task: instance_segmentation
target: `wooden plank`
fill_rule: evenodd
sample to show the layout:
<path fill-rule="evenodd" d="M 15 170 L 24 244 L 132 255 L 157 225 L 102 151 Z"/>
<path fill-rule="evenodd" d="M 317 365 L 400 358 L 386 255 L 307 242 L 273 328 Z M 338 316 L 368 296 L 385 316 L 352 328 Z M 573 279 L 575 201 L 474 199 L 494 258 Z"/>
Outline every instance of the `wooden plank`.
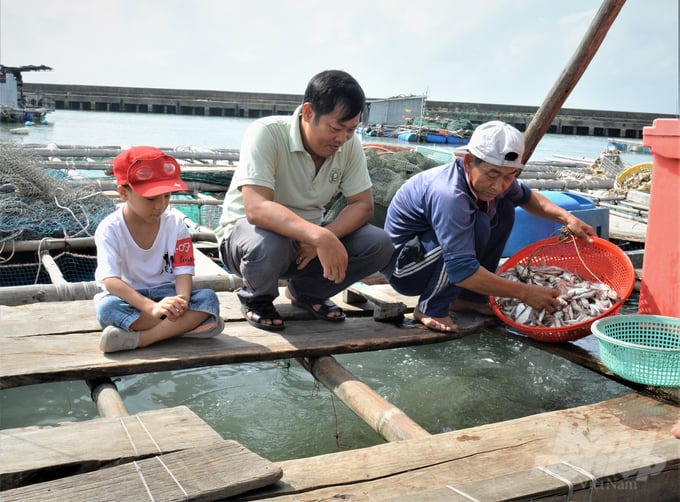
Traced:
<path fill-rule="evenodd" d="M 480 501 L 553 499 L 588 500 L 592 497 L 599 502 L 606 500 L 616 501 L 633 500 L 676 501 L 680 488 L 678 449 L 678 439 L 673 438 L 655 442 L 650 449 L 653 453 L 631 448 L 602 455 L 581 457 L 546 466 L 515 472 L 501 476 L 455 485 L 447 484 L 418 495 L 419 501 L 439 500 L 468 501 L 472 499 Z M 412 496 L 391 498 L 390 502 L 411 501 Z"/>
<path fill-rule="evenodd" d="M 369 301 L 373 303 L 374 307 L 373 315 L 374 319 L 379 321 L 399 318 L 403 316 L 406 311 L 406 305 L 403 301 L 404 297 L 395 292 L 389 285 L 375 285 L 371 286 L 361 283 L 356 283 L 345 290 L 343 298 L 345 302 L 350 304 L 357 303 L 361 301 Z"/>
<path fill-rule="evenodd" d="M 30 336 L 44 334 L 61 334 L 101 330 L 96 318 L 95 308 L 92 299 L 64 302 L 42 302 L 19 305 L 0 305 L 0 319 L 3 323 L 3 330 L 0 335 Z M 220 315 L 226 321 L 243 321 L 244 317 L 241 311 L 241 305 L 234 292 L 216 292 L 220 303 Z M 285 319 L 312 319 L 311 315 L 302 309 L 291 305 L 290 301 L 283 294 L 284 288 L 280 288 L 280 295 L 275 299 L 274 304 Z M 374 307 L 372 303 L 351 304 L 344 302 L 342 293 L 332 297 L 334 301 L 345 310 L 349 316 L 359 315 L 364 316 L 371 315 Z M 407 310 L 412 310 L 415 305 L 415 298 L 400 297 Z"/>
<path fill-rule="evenodd" d="M 92 472 L 14 489 L 2 492 L 2 499 L 6 502 L 14 501 L 41 500 L 73 502 L 99 500 L 197 500 L 206 501 L 221 500 L 274 483 L 282 476 L 281 468 L 254 454 L 236 442 L 220 440 L 217 444 L 161 455 Z"/>
<path fill-rule="evenodd" d="M 1 335 L 3 349 L 0 353 L 0 388 L 5 388 L 54 381 L 82 379 L 89 380 L 123 375 L 201 367 L 233 363 L 251 362 L 369 351 L 434 343 L 455 339 L 498 323 L 495 319 L 472 315 L 458 317 L 459 332 L 442 333 L 429 330 L 418 324 L 411 325 L 380 323 L 368 318 L 348 318 L 344 323 L 330 323 L 323 321 L 287 321 L 287 329 L 282 332 L 267 332 L 251 326 L 243 321 L 226 323 L 223 334 L 213 338 L 200 340 L 178 337 L 141 349 L 105 354 L 100 351 L 98 345 L 100 331 L 74 331 L 55 334 L 36 334 L 29 321 L 24 322 L 25 331 L 17 334 L 10 322 L 5 324 L 8 332 Z M 78 317 L 72 313 L 71 319 Z"/>
<path fill-rule="evenodd" d="M 3 461 L 0 465 L 0 484 L 3 490 L 24 485 L 33 478 L 52 479 L 57 472 L 62 476 L 75 473 L 91 471 L 113 462 L 125 462 L 155 454 L 211 445 L 223 438 L 186 406 L 143 412 L 133 416 L 95 419 L 83 422 L 67 423 L 54 427 L 7 429 L 0 431 L 0 449 Z"/>
<path fill-rule="evenodd" d="M 678 417 L 678 408 L 632 392 L 622 397 L 590 405 L 551 412 L 435 435 L 428 438 L 394 442 L 361 449 L 280 462 L 285 475 L 276 486 L 252 494 L 252 499 L 276 495 L 288 495 L 295 500 L 363 500 L 369 495 L 371 500 L 388 500 L 397 496 L 420 501 L 420 494 L 446 484 L 458 485 L 567 461 L 577 466 L 582 457 L 613 456 L 631 447 L 641 457 L 659 453 L 659 442 L 671 438 L 670 429 Z M 668 460 L 676 465 L 680 449 Z M 648 464 L 641 462 L 640 469 Z"/>
<path fill-rule="evenodd" d="M 194 251 L 195 267 L 196 275 L 225 276 L 225 281 L 227 276 L 232 276 L 199 249 L 195 248 Z M 239 283 L 243 282 L 239 279 L 232 282 Z"/>
<path fill-rule="evenodd" d="M 644 243 L 646 238 L 647 223 L 636 221 L 616 215 L 610 212 L 609 221 L 609 238 L 612 239 L 624 240 Z"/>

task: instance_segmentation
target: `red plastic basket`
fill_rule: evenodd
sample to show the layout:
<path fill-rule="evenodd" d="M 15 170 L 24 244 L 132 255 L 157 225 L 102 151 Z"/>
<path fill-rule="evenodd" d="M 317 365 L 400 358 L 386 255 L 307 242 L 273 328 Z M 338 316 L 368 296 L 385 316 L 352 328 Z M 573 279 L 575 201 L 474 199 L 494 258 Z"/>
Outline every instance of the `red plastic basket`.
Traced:
<path fill-rule="evenodd" d="M 557 266 L 574 273 L 578 273 L 587 280 L 593 281 L 599 280 L 615 290 L 620 299 L 609 309 L 600 315 L 578 324 L 553 328 L 529 326 L 517 323 L 505 315 L 496 304 L 494 297 L 489 297 L 492 308 L 498 318 L 513 329 L 533 339 L 546 342 L 563 342 L 572 341 L 591 334 L 591 325 L 595 320 L 618 313 L 624 301 L 631 295 L 635 282 L 635 271 L 630 259 L 619 247 L 604 239 L 593 237 L 593 244 L 581 239 L 569 239 L 561 243 L 558 237 L 551 237 L 532 244 L 519 251 L 500 266 L 497 273 L 505 272 L 518 264 L 535 266 L 546 265 Z M 592 277 L 591 270 L 598 278 Z M 581 258 L 587 267 L 582 263 Z"/>

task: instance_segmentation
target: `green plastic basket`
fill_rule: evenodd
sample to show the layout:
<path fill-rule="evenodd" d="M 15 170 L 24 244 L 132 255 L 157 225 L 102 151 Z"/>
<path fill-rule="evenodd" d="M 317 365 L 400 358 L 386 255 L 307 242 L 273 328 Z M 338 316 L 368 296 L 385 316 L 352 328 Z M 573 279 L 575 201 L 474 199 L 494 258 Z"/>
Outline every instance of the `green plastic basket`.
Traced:
<path fill-rule="evenodd" d="M 600 356 L 604 365 L 614 373 L 630 381 L 646 385 L 674 387 L 680 386 L 680 318 L 651 315 L 621 315 L 599 319 L 591 325 L 592 333 L 599 339 Z"/>

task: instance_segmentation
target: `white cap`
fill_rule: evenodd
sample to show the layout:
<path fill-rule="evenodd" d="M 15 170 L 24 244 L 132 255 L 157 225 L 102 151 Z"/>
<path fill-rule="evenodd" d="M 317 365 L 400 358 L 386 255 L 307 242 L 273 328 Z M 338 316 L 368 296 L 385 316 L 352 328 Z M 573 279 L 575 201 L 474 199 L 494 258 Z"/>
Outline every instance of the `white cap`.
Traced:
<path fill-rule="evenodd" d="M 521 163 L 525 148 L 523 136 L 520 131 L 506 123 L 499 121 L 491 121 L 479 125 L 474 131 L 467 145 L 467 149 L 471 154 L 485 162 L 498 166 L 523 169 L 524 165 Z"/>

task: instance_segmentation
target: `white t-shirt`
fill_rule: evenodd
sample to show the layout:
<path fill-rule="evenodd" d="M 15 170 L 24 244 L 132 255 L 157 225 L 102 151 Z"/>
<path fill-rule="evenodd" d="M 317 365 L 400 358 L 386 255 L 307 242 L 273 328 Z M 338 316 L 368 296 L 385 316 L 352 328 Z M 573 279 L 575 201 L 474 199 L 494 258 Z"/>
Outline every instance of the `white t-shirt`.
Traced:
<path fill-rule="evenodd" d="M 175 282 L 175 276 L 186 274 L 194 275 L 194 263 L 193 244 L 189 230 L 183 220 L 183 216 L 172 211 L 165 211 L 161 217 L 159 230 L 153 245 L 148 249 L 141 249 L 132 237 L 124 220 L 122 206 L 109 215 L 100 223 L 95 232 L 95 242 L 97 250 L 97 265 L 95 276 L 96 284 L 104 291 L 96 295 L 95 300 L 107 294 L 103 280 L 110 277 L 118 277 L 134 289 L 144 289 Z"/>

